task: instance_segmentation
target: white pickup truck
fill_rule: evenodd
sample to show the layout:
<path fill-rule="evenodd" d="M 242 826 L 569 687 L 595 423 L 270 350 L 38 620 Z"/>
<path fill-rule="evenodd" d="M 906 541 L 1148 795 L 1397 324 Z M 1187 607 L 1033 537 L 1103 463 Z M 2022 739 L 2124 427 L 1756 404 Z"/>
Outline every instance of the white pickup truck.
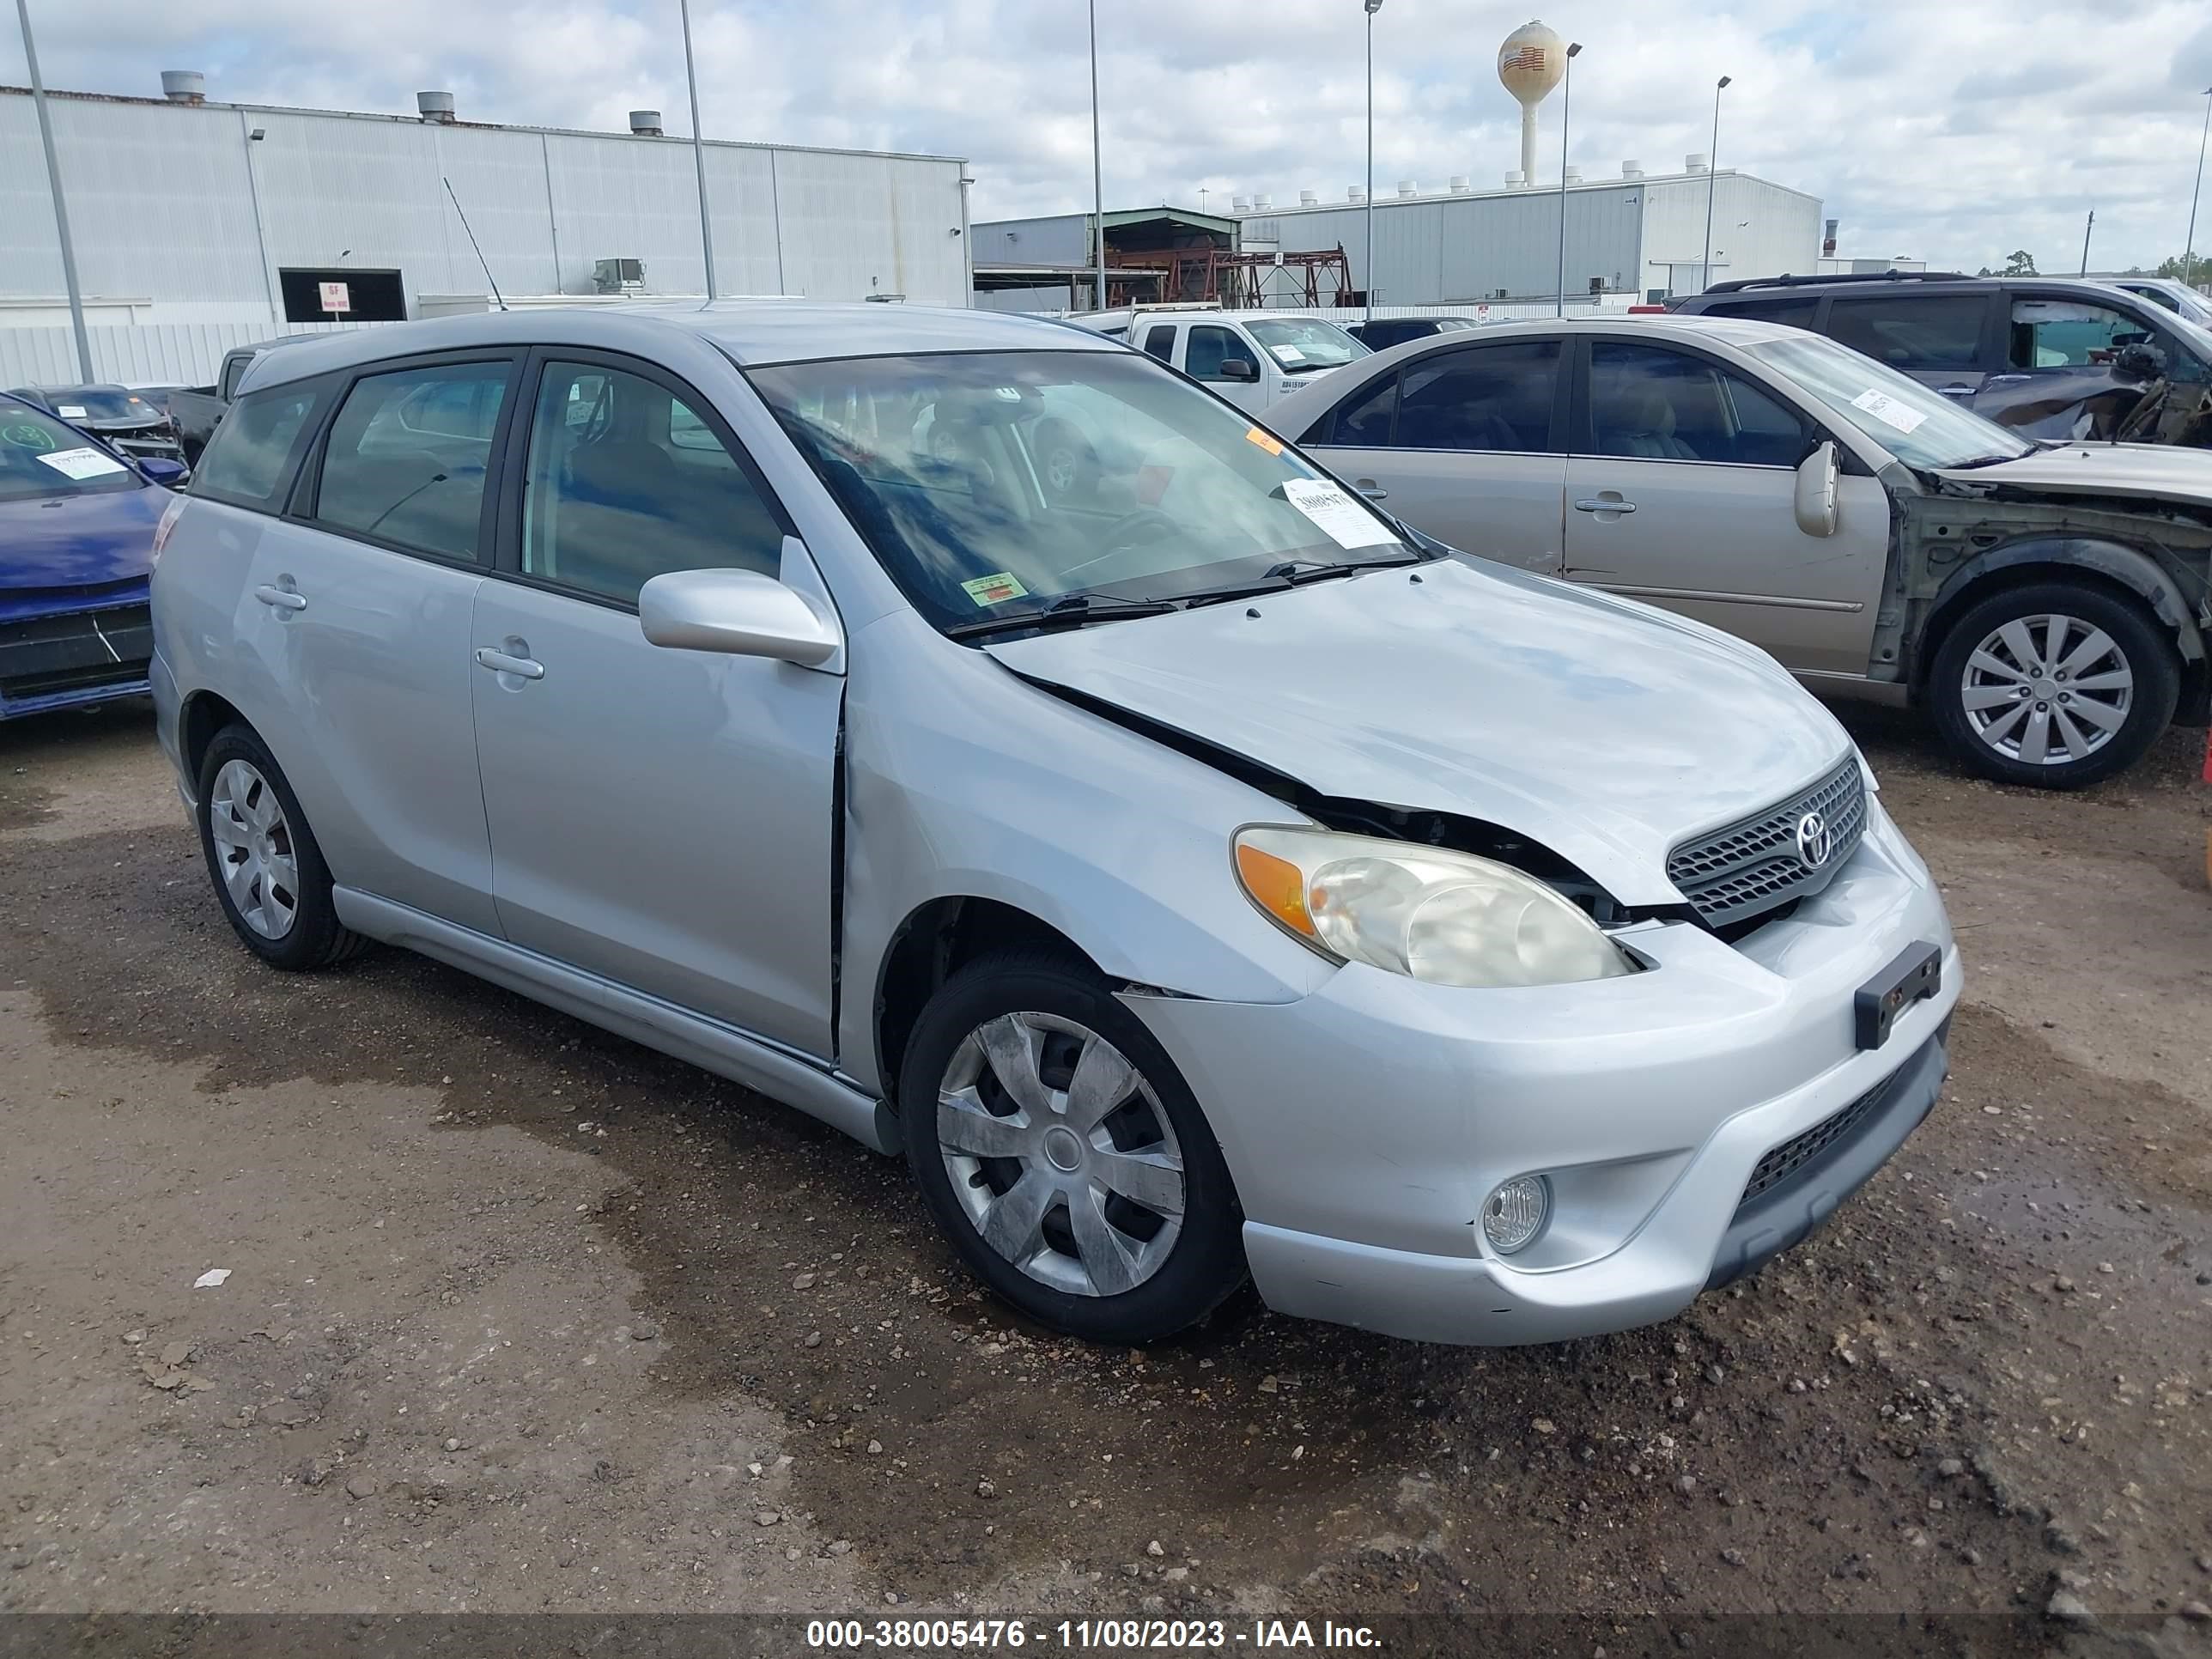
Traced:
<path fill-rule="evenodd" d="M 1066 320 L 1126 341 L 1206 384 L 1229 401 L 1255 415 L 1370 350 L 1335 324 L 1304 311 L 1225 311 L 1210 304 L 1171 304 L 1078 315 Z"/>

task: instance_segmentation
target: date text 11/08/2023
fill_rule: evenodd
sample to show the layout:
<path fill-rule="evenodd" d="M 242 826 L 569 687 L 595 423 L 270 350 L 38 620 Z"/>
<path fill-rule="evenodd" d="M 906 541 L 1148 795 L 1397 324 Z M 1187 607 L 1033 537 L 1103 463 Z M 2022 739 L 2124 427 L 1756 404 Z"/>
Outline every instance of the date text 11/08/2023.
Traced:
<path fill-rule="evenodd" d="M 934 1653 L 962 1650 L 1035 1647 L 1047 1650 L 1163 1651 L 1246 1648 L 1256 1650 L 1307 1649 L 1376 1650 L 1383 1644 L 1368 1626 L 1301 1620 L 1255 1620 L 1239 1625 L 1219 1620 L 1103 1619 L 1033 1622 L 1021 1619 L 913 1618 L 892 1620 L 810 1620 L 806 1642 L 811 1649 Z"/>

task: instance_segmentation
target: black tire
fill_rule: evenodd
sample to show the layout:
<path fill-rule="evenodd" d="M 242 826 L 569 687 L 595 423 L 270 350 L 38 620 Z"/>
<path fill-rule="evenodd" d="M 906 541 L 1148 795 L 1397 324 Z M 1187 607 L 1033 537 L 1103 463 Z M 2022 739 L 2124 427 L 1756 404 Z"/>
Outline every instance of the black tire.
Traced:
<path fill-rule="evenodd" d="M 1999 781 L 2054 789 L 2080 788 L 2122 771 L 2139 760 L 2171 722 L 2179 696 L 2181 663 L 2171 635 L 2142 605 L 2098 586 L 2048 580 L 2002 590 L 1972 605 L 1952 621 L 1934 658 L 1924 691 L 1936 728 L 1950 749 L 1972 769 Z M 2076 758 L 2039 762 L 2007 752 L 1985 738 L 1966 706 L 1966 677 L 1976 650 L 2008 624 L 2050 617 L 2067 617 L 2104 632 L 2134 681 L 2119 725 Z M 2053 678 L 2027 680 L 2029 711 L 2014 732 L 2025 732 L 2039 708 L 2069 707 L 2068 718 L 2077 731 L 2091 731 L 2091 723 L 2079 717 L 2077 696 Z M 2039 642 L 2045 637 L 2045 624 L 2030 623 L 2030 637 Z M 2021 739 L 2008 733 L 2016 749 Z"/>
<path fill-rule="evenodd" d="M 1048 501 L 1056 502 L 1088 500 L 1097 489 L 1100 465 L 1094 448 L 1075 427 L 1066 421 L 1054 419 L 1040 422 L 1036 431 L 1035 447 L 1039 481 Z"/>
<path fill-rule="evenodd" d="M 268 748 L 250 727 L 235 722 L 222 729 L 210 742 L 200 763 L 195 817 L 210 879 L 219 902 L 239 939 L 263 961 L 285 970 L 305 970 L 329 967 L 358 954 L 372 942 L 341 925 L 332 902 L 331 875 L 295 794 Z M 234 856 L 218 845 L 214 822 L 218 780 L 231 762 L 245 762 L 273 793 L 283 816 L 278 832 L 271 836 L 289 854 L 297 878 L 289 926 L 276 938 L 253 925 L 240 908 L 226 878 L 227 860 Z"/>
<path fill-rule="evenodd" d="M 1148 1030 L 1085 964 L 1049 951 L 1024 950 L 980 957 L 956 972 L 926 1006 L 909 1039 L 901 1071 L 899 1093 L 908 1158 L 927 1207 L 969 1270 L 1007 1303 L 1041 1324 L 1094 1342 L 1141 1345 L 1164 1339 L 1202 1319 L 1245 1280 L 1241 1208 L 1217 1142 L 1188 1086 Z M 1103 1038 L 1132 1065 L 1152 1096 L 1148 1102 L 1133 1087 L 1103 1124 L 1118 1148 L 1132 1123 L 1140 1140 L 1155 1103 L 1167 1120 L 1182 1164 L 1182 1215 L 1161 1261 L 1134 1287 L 1104 1295 L 1058 1289 L 1016 1265 L 986 1240 L 956 1189 L 936 1123 L 940 1082 L 972 1032 L 1002 1015 L 1033 1013 L 1079 1024 Z M 1065 1206 L 1046 1212 L 1042 1232 L 1048 1255 L 1064 1255 L 1066 1271 L 1083 1271 L 1071 1241 L 1073 1214 Z M 969 1190 L 986 1193 L 1028 1172 L 1030 1165 L 1016 1158 L 980 1159 Z M 1043 1075 L 1054 1075 L 1048 1038 Z M 1062 1245 L 1053 1251 L 1055 1216 Z"/>

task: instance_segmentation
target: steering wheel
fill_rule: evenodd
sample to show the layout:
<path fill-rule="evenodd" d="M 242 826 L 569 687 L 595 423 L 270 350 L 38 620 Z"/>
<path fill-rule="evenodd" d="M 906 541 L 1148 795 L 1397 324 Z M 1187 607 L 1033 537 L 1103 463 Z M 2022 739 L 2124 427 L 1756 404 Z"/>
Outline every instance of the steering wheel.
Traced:
<path fill-rule="evenodd" d="M 1093 557 L 1069 568 L 1062 574 L 1069 577 L 1104 561 L 1121 548 L 1130 544 L 1148 529 L 1152 533 L 1145 539 L 1157 539 L 1161 534 L 1179 533 L 1182 528 L 1171 517 L 1157 507 L 1139 507 L 1115 520 L 1106 529 Z"/>

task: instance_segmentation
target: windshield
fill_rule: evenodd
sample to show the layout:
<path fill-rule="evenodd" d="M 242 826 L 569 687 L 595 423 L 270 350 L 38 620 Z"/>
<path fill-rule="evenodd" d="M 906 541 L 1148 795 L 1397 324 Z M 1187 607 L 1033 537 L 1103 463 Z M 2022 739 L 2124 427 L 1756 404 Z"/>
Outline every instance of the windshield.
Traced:
<path fill-rule="evenodd" d="M 1033 612 L 1068 596 L 1174 601 L 1273 575 L 1285 564 L 1398 562 L 1418 556 L 1392 526 L 1235 410 L 1140 356 L 1113 350 L 1042 351 L 828 361 L 755 368 L 750 376 L 908 599 L 939 629 Z"/>
<path fill-rule="evenodd" d="M 1372 353 L 1370 349 L 1334 324 L 1321 319 L 1259 319 L 1244 321 L 1244 327 L 1277 361 L 1285 372 L 1292 374 L 1335 367 Z"/>
<path fill-rule="evenodd" d="M 138 394 L 117 387 L 79 386 L 43 389 L 40 395 L 45 402 L 67 419 L 100 422 L 145 422 L 157 418 L 160 412 L 149 405 Z"/>
<path fill-rule="evenodd" d="M 1934 470 L 1980 465 L 2015 459 L 2031 453 L 2035 447 L 1917 381 L 1857 352 L 1815 335 L 1751 344 L 1747 349 L 1911 467 Z"/>
<path fill-rule="evenodd" d="M 140 487 L 139 477 L 107 452 L 27 404 L 0 397 L 0 502 L 118 492 Z"/>

